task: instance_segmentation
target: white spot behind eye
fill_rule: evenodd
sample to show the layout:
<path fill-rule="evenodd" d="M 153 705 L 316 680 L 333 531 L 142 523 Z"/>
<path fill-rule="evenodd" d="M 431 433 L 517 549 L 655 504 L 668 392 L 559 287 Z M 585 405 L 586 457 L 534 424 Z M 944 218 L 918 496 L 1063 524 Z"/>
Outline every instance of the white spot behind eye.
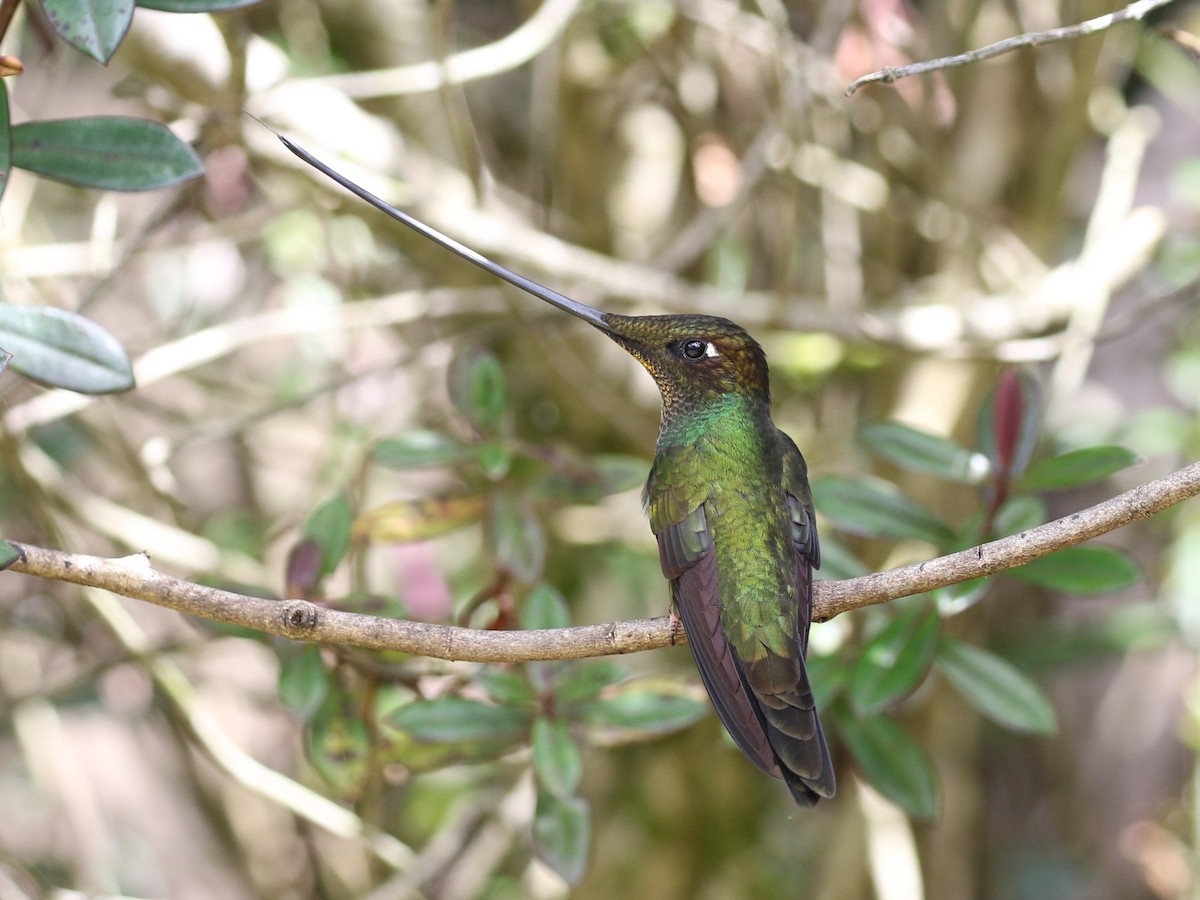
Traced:
<path fill-rule="evenodd" d="M 711 358 L 715 358 L 721 355 L 716 346 L 713 342 L 705 342 L 705 356 Z"/>

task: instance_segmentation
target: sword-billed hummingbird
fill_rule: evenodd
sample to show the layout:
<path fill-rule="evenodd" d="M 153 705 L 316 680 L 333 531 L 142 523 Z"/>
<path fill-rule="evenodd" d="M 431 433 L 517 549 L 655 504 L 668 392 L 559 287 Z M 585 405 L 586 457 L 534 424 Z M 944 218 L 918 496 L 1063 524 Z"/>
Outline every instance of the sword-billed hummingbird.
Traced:
<path fill-rule="evenodd" d="M 767 774 L 785 781 L 798 805 L 809 806 L 835 793 L 835 777 L 804 663 L 811 620 L 813 569 L 819 565 L 819 547 L 805 461 L 794 443 L 771 420 L 767 361 L 762 348 L 740 327 L 727 319 L 703 315 L 624 316 L 591 308 L 509 270 L 384 202 L 280 135 L 288 150 L 383 212 L 490 273 L 591 324 L 633 355 L 652 375 L 662 395 L 661 428 L 644 498 L 661 563 L 702 679 L 726 729 L 749 759 Z"/>

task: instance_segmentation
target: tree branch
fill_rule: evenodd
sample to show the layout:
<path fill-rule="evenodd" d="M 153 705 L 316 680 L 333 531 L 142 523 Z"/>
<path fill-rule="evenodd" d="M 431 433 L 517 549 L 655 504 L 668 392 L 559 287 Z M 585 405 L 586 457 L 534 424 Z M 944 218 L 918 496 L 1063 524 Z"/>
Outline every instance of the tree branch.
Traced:
<path fill-rule="evenodd" d="M 22 557 L 10 567 L 16 572 L 98 588 L 188 614 L 294 639 L 373 649 L 388 649 L 454 661 L 509 662 L 579 658 L 630 653 L 669 646 L 676 637 L 667 617 L 557 629 L 522 631 L 489 631 L 370 616 L 329 609 L 304 600 L 268 600 L 207 587 L 156 572 L 144 553 L 112 560 L 14 543 Z M 840 582 L 818 582 L 815 587 L 814 618 L 823 622 L 845 612 L 992 574 L 1012 568 L 1150 516 L 1200 493 L 1200 466 L 1200 461 L 1091 507 L 1021 533 L 921 563 Z"/>
<path fill-rule="evenodd" d="M 861 77 L 848 86 L 845 91 L 846 96 L 851 96 L 867 83 L 891 84 L 902 78 L 986 60 L 1019 49 L 1044 45 L 1082 37 L 1102 31 L 1120 22 L 1141 20 L 1152 11 L 1174 0 L 1136 0 L 1123 9 L 1076 24 L 1039 32 L 1024 33 L 961 54 L 894 67 L 888 67 Z"/>

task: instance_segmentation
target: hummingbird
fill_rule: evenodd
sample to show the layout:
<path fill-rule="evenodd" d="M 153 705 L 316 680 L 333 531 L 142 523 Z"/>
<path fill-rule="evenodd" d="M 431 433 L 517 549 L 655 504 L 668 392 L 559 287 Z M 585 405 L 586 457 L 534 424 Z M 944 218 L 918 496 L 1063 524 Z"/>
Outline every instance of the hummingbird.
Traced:
<path fill-rule="evenodd" d="M 813 570 L 819 566 L 820 550 L 805 460 L 791 438 L 776 427 L 771 417 L 768 366 L 764 350 L 744 329 L 725 318 L 706 315 L 631 316 L 605 312 L 579 302 L 512 271 L 383 201 L 284 137 L 277 135 L 289 151 L 379 210 L 487 272 L 590 324 L 631 354 L 654 378 L 662 398 L 660 433 L 643 498 L 671 596 L 702 679 L 722 723 L 743 753 L 764 773 L 784 781 L 798 805 L 808 807 L 835 794 L 835 776 L 805 665 L 812 610 Z"/>

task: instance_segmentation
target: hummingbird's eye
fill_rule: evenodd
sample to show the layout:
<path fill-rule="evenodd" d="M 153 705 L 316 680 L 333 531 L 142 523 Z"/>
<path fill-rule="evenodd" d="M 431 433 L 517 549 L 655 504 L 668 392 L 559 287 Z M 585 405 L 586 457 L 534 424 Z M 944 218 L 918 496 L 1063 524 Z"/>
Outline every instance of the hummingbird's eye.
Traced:
<path fill-rule="evenodd" d="M 703 357 L 714 357 L 719 356 L 715 346 L 710 342 L 699 339 L 690 339 L 682 343 L 681 348 L 685 357 L 692 360 L 697 360 Z"/>

